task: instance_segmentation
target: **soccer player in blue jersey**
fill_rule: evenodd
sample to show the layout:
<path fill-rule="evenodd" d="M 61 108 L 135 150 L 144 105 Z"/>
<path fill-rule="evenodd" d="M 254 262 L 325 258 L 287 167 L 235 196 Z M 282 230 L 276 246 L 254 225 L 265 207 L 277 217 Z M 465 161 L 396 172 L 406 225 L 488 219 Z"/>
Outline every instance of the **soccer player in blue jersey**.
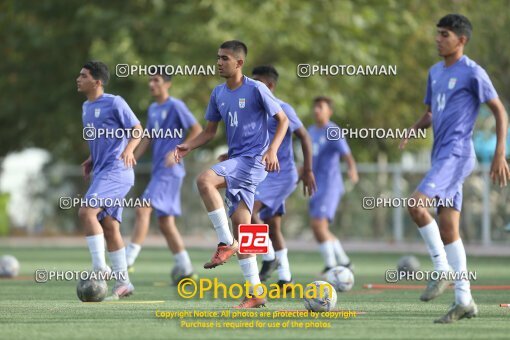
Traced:
<path fill-rule="evenodd" d="M 292 106 L 277 98 L 278 102 L 289 119 L 289 127 L 278 151 L 277 155 L 281 171 L 269 173 L 263 182 L 257 187 L 252 218 L 252 223 L 258 224 L 263 223 L 268 224 L 270 237 L 269 252 L 262 256 L 263 261 L 261 270 L 259 274 L 261 281 L 266 281 L 275 269 L 278 269 L 279 280 L 277 284 L 281 286 L 292 282 L 292 278 L 283 235 L 281 231 L 281 222 L 282 216 L 285 212 L 285 201 L 296 188 L 298 180 L 298 172 L 295 166 L 292 139 L 292 134 L 296 135 L 300 141 L 304 158 L 303 175 L 303 193 L 310 195 L 314 193 L 316 189 L 315 179 L 312 170 L 312 149 L 311 140 L 307 132 Z M 252 72 L 253 79 L 263 82 L 273 93 L 280 75 L 272 65 L 255 67 Z M 277 123 L 276 119 L 269 119 L 268 123 L 270 138 L 273 138 L 276 131 Z"/>
<path fill-rule="evenodd" d="M 308 132 L 312 140 L 313 154 L 313 171 L 317 184 L 317 192 L 312 195 L 309 204 L 309 213 L 311 220 L 311 226 L 325 264 L 324 274 L 330 269 L 340 265 L 352 269 L 352 265 L 339 240 L 329 229 L 329 224 L 333 221 L 340 199 L 344 192 L 343 181 L 340 166 L 340 160 L 346 162 L 348 177 L 355 185 L 358 181 L 358 174 L 355 160 L 345 139 L 328 131 L 340 129 L 337 125 L 330 120 L 333 113 L 333 103 L 330 97 L 320 96 L 315 98 L 313 104 L 315 124 L 308 128 Z"/>
<path fill-rule="evenodd" d="M 450 14 L 440 19 L 437 25 L 436 43 L 439 55 L 444 60 L 432 66 L 429 71 L 425 101 L 426 109 L 424 114 L 410 129 L 415 130 L 433 127 L 434 139 L 431 157 L 431 168 L 413 194 L 416 200 L 430 200 L 437 199 L 441 202 L 453 201 L 453 206 L 437 206 L 438 222 L 434 219 L 425 207 L 409 207 L 409 212 L 425 242 L 436 271 L 449 272 L 449 264 L 456 274 L 467 274 L 466 253 L 459 232 L 460 214 L 462 203 L 462 188 L 464 180 L 473 170 L 475 163 L 475 155 L 472 140 L 472 135 L 480 104 L 486 103 L 494 114 L 496 121 L 497 144 L 491 167 L 490 176 L 494 182 L 499 181 L 501 186 L 506 186 L 510 173 L 505 157 L 505 146 L 507 130 L 507 114 L 485 70 L 464 54 L 464 48 L 471 36 L 472 26 L 466 17 L 456 14 Z M 437 323 L 451 323 L 463 318 L 477 316 L 478 310 L 470 291 L 470 281 L 456 276 L 455 285 L 455 302 L 444 316 L 436 320 Z M 430 281 L 420 299 L 424 301 L 428 301 L 440 295 L 447 287 L 449 281 L 440 279 Z M 408 140 L 404 139 L 399 148 L 404 148 Z"/>
<path fill-rule="evenodd" d="M 174 257 L 175 265 L 170 274 L 175 285 L 182 279 L 193 275 L 193 268 L 188 254 L 184 247 L 184 243 L 175 223 L 175 216 L 181 216 L 180 192 L 185 174 L 184 164 L 176 164 L 174 156 L 175 146 L 184 142 L 184 134 L 187 133 L 186 140 L 190 140 L 199 134 L 203 130 L 183 101 L 170 96 L 171 76 L 164 74 L 150 76 L 149 85 L 151 94 L 155 100 L 148 108 L 147 135 L 154 135 L 154 138 L 143 138 L 133 154 L 137 160 L 141 157 L 148 147 L 152 146 L 152 161 L 153 165 L 151 179 L 141 198 L 150 200 L 150 206 L 137 208 L 135 225 L 131 241 L 126 250 L 128 268 L 132 270 L 135 261 L 141 249 L 142 244 L 148 232 L 152 210 L 155 210 L 158 219 L 159 227 Z M 182 138 L 176 134 L 182 133 Z"/>
<path fill-rule="evenodd" d="M 207 124 L 203 132 L 188 142 L 177 146 L 175 156 L 177 162 L 192 150 L 203 145 L 214 138 L 220 121 L 225 121 L 228 149 L 228 159 L 203 172 L 197 179 L 197 186 L 219 240 L 218 246 L 210 261 L 203 268 L 213 268 L 224 263 L 238 251 L 238 225 L 250 223 L 253 209 L 255 190 L 258 185 L 266 176 L 268 171 L 279 171 L 277 152 L 288 128 L 288 119 L 269 89 L 262 83 L 244 76 L 242 70 L 247 53 L 247 46 L 238 40 L 224 42 L 220 47 L 217 56 L 217 65 L 220 76 L 226 79 L 225 83 L 217 86 L 212 92 L 205 116 Z M 255 254 L 238 254 L 239 262 L 246 281 L 253 285 L 260 284 L 258 269 Z M 265 298 L 259 297 L 262 289 L 246 297 L 238 308 L 254 308 L 265 304 Z M 234 237 L 230 231 L 222 199 L 218 189 L 226 188 L 226 200 L 234 231 Z M 271 116 L 278 121 L 274 138 L 270 142 L 268 130 L 268 116 Z"/>
<path fill-rule="evenodd" d="M 85 196 L 87 204 L 79 209 L 79 219 L 85 231 L 94 271 L 109 271 L 105 258 L 105 239 L 111 262 L 114 276 L 117 280 L 110 299 L 118 299 L 132 294 L 134 290 L 128 276 L 124 243 L 120 231 L 120 224 L 122 220 L 122 206 L 118 205 L 118 200 L 122 200 L 134 184 L 134 175 L 133 166 L 137 164 L 133 153 L 139 143 L 142 130 L 140 122 L 122 97 L 104 93 L 104 87 L 109 79 L 109 72 L 107 67 L 104 63 L 97 61 L 90 61 L 83 66 L 77 79 L 77 89 L 87 97 L 82 109 L 82 117 L 84 128 L 84 135 L 88 136 L 88 142 L 90 150 L 90 156 L 82 165 L 84 178 L 88 179 L 92 172 L 92 182 Z M 109 202 L 115 202 L 115 206 L 100 206 Z M 126 133 L 111 133 L 123 129 Z M 98 129 L 104 129 L 107 133 L 101 134 Z M 132 138 L 129 138 L 128 131 L 138 130 L 131 133 Z M 89 133 L 95 131 L 96 139 Z"/>

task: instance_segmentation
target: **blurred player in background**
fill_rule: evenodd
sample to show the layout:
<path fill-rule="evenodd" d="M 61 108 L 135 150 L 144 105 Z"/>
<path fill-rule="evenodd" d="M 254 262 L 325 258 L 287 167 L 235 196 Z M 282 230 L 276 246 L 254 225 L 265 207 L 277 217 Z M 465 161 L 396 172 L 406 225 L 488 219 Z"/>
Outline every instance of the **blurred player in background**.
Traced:
<path fill-rule="evenodd" d="M 418 187 L 413 195 L 414 199 L 426 201 L 438 198 L 442 200 L 453 199 L 453 206 L 437 206 L 438 222 L 431 216 L 426 207 L 410 207 L 409 212 L 425 242 L 436 271 L 449 272 L 449 264 L 456 274 L 467 273 L 466 254 L 459 232 L 460 214 L 462 203 L 462 188 L 464 180 L 473 170 L 475 163 L 475 155 L 471 136 L 481 102 L 486 103 L 494 114 L 496 122 L 497 145 L 491 167 L 490 176 L 494 182 L 499 181 L 501 186 L 506 186 L 510 173 L 505 157 L 505 147 L 507 128 L 507 114 L 485 70 L 464 54 L 464 48 L 471 36 L 472 26 L 468 19 L 462 15 L 450 14 L 440 19 L 437 25 L 436 43 L 439 55 L 444 59 L 430 68 L 425 99 L 426 108 L 425 113 L 410 129 L 415 130 L 429 128 L 432 124 L 434 140 L 431 158 L 432 167 Z M 450 323 L 466 317 L 470 318 L 477 315 L 478 310 L 471 295 L 469 280 L 455 280 L 455 301 L 447 313 L 434 322 L 441 323 Z M 441 295 L 449 284 L 448 280 L 439 279 L 430 281 L 420 299 L 425 302 Z M 404 139 L 399 147 L 404 148 L 408 140 Z"/>
<path fill-rule="evenodd" d="M 269 225 L 270 241 L 268 247 L 270 251 L 262 256 L 263 260 L 262 267 L 259 275 L 261 281 L 266 281 L 277 267 L 278 269 L 278 285 L 282 286 L 286 283 L 292 283 L 292 278 L 284 239 L 281 229 L 282 216 L 285 212 L 285 201 L 296 188 L 298 180 L 298 173 L 294 161 L 292 138 L 293 132 L 300 140 L 304 158 L 303 175 L 303 190 L 305 194 L 312 195 L 316 190 L 316 184 L 312 169 L 312 149 L 311 140 L 305 128 L 292 107 L 280 99 L 276 98 L 289 120 L 289 127 L 278 151 L 277 155 L 280 166 L 280 172 L 270 172 L 263 182 L 257 187 L 252 218 L 252 223 L 259 224 L 263 222 Z M 260 66 L 252 70 L 253 79 L 263 82 L 274 93 L 279 75 L 274 66 Z M 270 139 L 274 138 L 278 121 L 269 118 L 268 125 Z"/>
<path fill-rule="evenodd" d="M 314 99 L 314 115 L 315 125 L 308 127 L 308 132 L 311 137 L 313 145 L 313 171 L 317 184 L 317 192 L 313 194 L 309 202 L 309 214 L 311 218 L 311 224 L 314 235 L 320 246 L 320 251 L 324 260 L 325 266 L 323 273 L 336 266 L 344 266 L 352 269 L 352 265 L 339 240 L 329 229 L 329 225 L 334 217 L 339 203 L 344 191 L 342 176 L 340 166 L 340 160 L 347 162 L 347 171 L 349 178 L 354 185 L 358 182 L 358 174 L 356 164 L 346 140 L 339 135 L 339 126 L 330 121 L 333 111 L 333 103 L 329 97 L 320 96 Z M 300 178 L 306 177 L 305 169 L 301 169 Z"/>
<path fill-rule="evenodd" d="M 114 276 L 117 280 L 109 299 L 118 299 L 132 294 L 134 290 L 128 276 L 124 243 L 120 231 L 120 224 L 122 220 L 122 206 L 100 206 L 102 202 L 108 202 L 114 200 L 122 200 L 134 184 L 134 175 L 133 166 L 137 164 L 133 153 L 139 143 L 142 132 L 142 128 L 138 119 L 122 97 L 104 93 L 104 87 L 109 81 L 109 72 L 107 67 L 104 63 L 97 61 L 90 61 L 83 66 L 76 81 L 78 90 L 87 97 L 82 109 L 82 117 L 84 128 L 84 134 L 87 138 L 90 150 L 90 156 L 82 165 L 84 178 L 88 179 L 92 172 L 92 181 L 84 199 L 91 203 L 79 209 L 79 219 L 85 231 L 89 250 L 92 257 L 93 270 L 106 272 L 110 270 L 106 264 L 105 257 L 105 237 Z M 121 139 L 111 136 L 112 131 L 121 130 L 138 130 L 130 140 L 127 133 Z M 100 136 L 97 132 L 99 128 L 104 129 L 111 135 L 104 134 Z M 97 138 L 88 134 L 93 133 Z"/>
<path fill-rule="evenodd" d="M 156 137 L 167 135 L 174 138 L 143 138 L 134 153 L 136 160 L 140 158 L 151 144 L 152 150 L 152 161 L 153 165 L 151 179 L 141 198 L 150 200 L 150 206 L 138 207 L 136 211 L 136 219 L 131 241 L 126 250 L 127 262 L 130 272 L 135 270 L 133 266 L 149 229 L 151 213 L 154 208 L 158 219 L 159 227 L 165 238 L 169 248 L 174 257 L 175 265 L 171 272 L 172 279 L 175 285 L 182 279 L 193 275 L 193 269 L 190 258 L 184 247 L 184 243 L 175 223 L 175 216 L 181 216 L 181 202 L 180 198 L 181 188 L 185 174 L 184 164 L 176 164 L 174 156 L 175 147 L 184 141 L 176 134 L 180 131 L 183 137 L 187 133 L 186 140 L 190 140 L 199 134 L 203 130 L 183 101 L 169 96 L 169 89 L 172 85 L 170 76 L 165 74 L 150 76 L 149 85 L 151 94 L 155 100 L 149 107 L 148 114 L 147 131 L 154 131 Z"/>
<path fill-rule="evenodd" d="M 269 89 L 262 83 L 244 76 L 242 70 L 247 53 L 246 45 L 238 40 L 224 42 L 219 48 L 217 63 L 220 76 L 226 79 L 225 83 L 217 86 L 212 92 L 205 116 L 207 124 L 203 132 L 188 142 L 177 146 L 175 155 L 177 162 L 192 150 L 201 146 L 214 138 L 220 121 L 225 121 L 228 149 L 228 159 L 215 165 L 201 174 L 197 181 L 199 191 L 219 240 L 218 246 L 210 261 L 203 266 L 208 270 L 224 263 L 238 251 L 238 224 L 250 224 L 253 208 L 255 189 L 266 176 L 268 171 L 279 171 L 277 152 L 288 128 L 288 119 Z M 238 254 L 239 263 L 246 281 L 253 285 L 260 284 L 258 269 L 255 254 Z M 254 308 L 265 304 L 265 299 L 255 296 L 262 293 L 262 288 L 254 294 L 246 297 L 238 308 Z M 226 200 L 234 231 L 234 238 L 230 230 L 222 199 L 218 189 L 226 188 Z M 274 117 L 278 122 L 274 138 L 270 142 L 268 130 L 268 115 Z"/>

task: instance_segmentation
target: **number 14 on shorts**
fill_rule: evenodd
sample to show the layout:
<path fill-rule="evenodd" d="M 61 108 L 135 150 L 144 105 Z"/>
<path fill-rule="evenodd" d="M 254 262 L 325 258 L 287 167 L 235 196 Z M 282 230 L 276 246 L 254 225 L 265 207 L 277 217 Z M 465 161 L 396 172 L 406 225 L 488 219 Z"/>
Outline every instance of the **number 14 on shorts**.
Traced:
<path fill-rule="evenodd" d="M 238 228 L 239 246 L 239 253 L 244 254 L 265 254 L 268 252 L 269 232 L 269 226 L 266 224 L 240 224 Z"/>

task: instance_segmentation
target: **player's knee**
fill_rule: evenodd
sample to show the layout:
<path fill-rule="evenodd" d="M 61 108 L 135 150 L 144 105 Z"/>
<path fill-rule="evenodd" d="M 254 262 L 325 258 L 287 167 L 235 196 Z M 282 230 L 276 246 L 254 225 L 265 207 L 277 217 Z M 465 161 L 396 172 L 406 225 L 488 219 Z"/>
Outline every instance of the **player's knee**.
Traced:
<path fill-rule="evenodd" d="M 136 212 L 136 216 L 137 218 L 141 218 L 145 217 L 151 213 L 151 209 L 146 207 L 137 207 L 135 211 Z"/>
<path fill-rule="evenodd" d="M 423 219 L 426 218 L 427 212 L 428 211 L 424 208 L 423 207 L 409 206 L 408 209 L 408 211 L 412 218 L 415 222 Z"/>
<path fill-rule="evenodd" d="M 198 177 L 196 181 L 197 186 L 200 193 L 201 192 L 202 193 L 207 191 L 211 185 L 209 180 L 207 172 L 202 172 Z"/>
<path fill-rule="evenodd" d="M 174 220 L 169 218 L 164 218 L 166 219 L 160 219 L 158 224 L 159 226 L 160 231 L 164 234 L 166 234 L 170 231 L 177 231 L 177 227 Z"/>
<path fill-rule="evenodd" d="M 91 210 L 90 209 L 85 207 L 81 207 L 78 211 L 78 216 L 80 220 L 81 221 L 85 221 L 94 217 Z"/>
<path fill-rule="evenodd" d="M 102 226 L 105 237 L 107 238 L 115 236 L 118 231 L 119 233 L 119 228 L 117 225 L 110 223 L 102 223 Z"/>

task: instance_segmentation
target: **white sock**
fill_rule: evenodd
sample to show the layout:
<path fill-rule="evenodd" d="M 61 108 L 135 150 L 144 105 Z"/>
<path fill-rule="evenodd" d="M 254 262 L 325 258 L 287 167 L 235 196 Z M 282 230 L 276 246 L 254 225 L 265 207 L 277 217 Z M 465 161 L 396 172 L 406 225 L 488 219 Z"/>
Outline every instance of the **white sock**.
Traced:
<path fill-rule="evenodd" d="M 252 291 L 254 285 L 262 283 L 261 282 L 259 277 L 257 261 L 256 260 L 256 255 L 248 258 L 238 260 L 240 266 L 244 276 L 245 280 L 249 282 L 252 286 Z M 263 292 L 262 286 L 258 288 L 258 294 L 262 294 Z"/>
<path fill-rule="evenodd" d="M 188 275 L 192 273 L 193 269 L 191 261 L 188 252 L 185 250 L 181 251 L 181 252 L 174 254 L 175 264 L 184 268 L 186 273 L 185 275 Z"/>
<path fill-rule="evenodd" d="M 213 224 L 214 228 L 216 232 L 220 243 L 223 243 L 230 246 L 233 242 L 233 237 L 229 227 L 228 220 L 224 207 L 211 212 L 208 212 L 208 216 Z"/>
<path fill-rule="evenodd" d="M 340 239 L 335 239 L 335 241 L 333 241 L 333 246 L 336 260 L 338 264 L 344 266 L 350 263 L 350 259 L 349 258 L 345 252 L 339 240 Z"/>
<path fill-rule="evenodd" d="M 117 251 L 109 252 L 109 257 L 112 264 L 112 273 L 117 280 L 117 282 L 128 283 L 130 282 L 128 277 L 126 257 L 125 246 Z"/>
<path fill-rule="evenodd" d="M 272 245 L 272 242 L 269 238 L 268 243 L 268 252 L 267 254 L 263 254 L 262 257 L 263 261 L 271 261 L 275 260 L 275 253 L 274 249 Z"/>
<path fill-rule="evenodd" d="M 290 267 L 287 255 L 288 250 L 285 248 L 283 249 L 275 252 L 275 255 L 278 260 L 279 265 L 278 268 L 278 272 L 279 280 L 289 281 L 291 280 L 291 276 Z"/>
<path fill-rule="evenodd" d="M 325 241 L 319 245 L 320 247 L 320 251 L 323 257 L 325 264 L 325 266 L 331 268 L 336 266 L 337 264 L 335 256 L 333 242 L 331 241 Z"/>
<path fill-rule="evenodd" d="M 449 244 L 444 247 L 448 258 L 448 262 L 453 268 L 454 272 L 458 273 L 457 276 L 461 273 L 467 273 L 467 268 L 466 253 L 461 239 L 458 240 Z M 463 305 L 468 305 L 472 299 L 470 288 L 470 280 L 455 280 L 455 303 Z"/>
<path fill-rule="evenodd" d="M 96 234 L 98 235 L 87 236 L 86 239 L 88 246 L 92 259 L 93 270 L 98 270 L 105 269 L 107 266 L 105 256 L 105 243 L 104 234 Z"/>
<path fill-rule="evenodd" d="M 442 242 L 438 226 L 434 219 L 432 222 L 425 226 L 417 228 L 419 231 L 426 244 L 428 251 L 434 266 L 434 270 L 439 271 L 449 271 L 449 267 L 443 242 Z"/>
<path fill-rule="evenodd" d="M 129 243 L 129 244 L 126 249 L 126 257 L 127 265 L 130 266 L 134 265 L 135 262 L 141 250 L 141 245 L 134 243 Z"/>

